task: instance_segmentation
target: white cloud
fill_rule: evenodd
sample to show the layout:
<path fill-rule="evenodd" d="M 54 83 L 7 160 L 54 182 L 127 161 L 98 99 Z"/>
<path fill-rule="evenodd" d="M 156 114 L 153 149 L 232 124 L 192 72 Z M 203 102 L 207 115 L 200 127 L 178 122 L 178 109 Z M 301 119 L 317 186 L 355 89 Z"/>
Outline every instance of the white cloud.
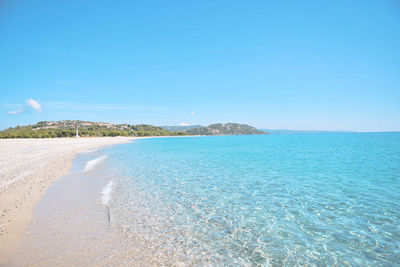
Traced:
<path fill-rule="evenodd" d="M 19 114 L 23 112 L 24 111 L 21 107 L 20 109 L 12 111 L 8 111 L 7 114 Z"/>
<path fill-rule="evenodd" d="M 196 113 L 193 111 L 189 114 L 194 115 Z"/>
<path fill-rule="evenodd" d="M 12 110 L 7 112 L 7 114 L 15 115 L 18 114 L 25 113 L 29 113 L 32 109 L 38 112 L 42 112 L 42 108 L 40 104 L 37 100 L 32 99 L 28 99 L 26 100 L 25 101 L 26 105 L 23 107 L 16 110 Z"/>
<path fill-rule="evenodd" d="M 178 125 L 181 126 L 190 126 L 190 124 L 185 122 L 182 122 Z"/>
<path fill-rule="evenodd" d="M 37 101 L 33 99 L 28 99 L 25 101 L 28 106 L 33 109 L 39 112 L 43 111 L 42 110 L 41 106 L 38 101 Z"/>

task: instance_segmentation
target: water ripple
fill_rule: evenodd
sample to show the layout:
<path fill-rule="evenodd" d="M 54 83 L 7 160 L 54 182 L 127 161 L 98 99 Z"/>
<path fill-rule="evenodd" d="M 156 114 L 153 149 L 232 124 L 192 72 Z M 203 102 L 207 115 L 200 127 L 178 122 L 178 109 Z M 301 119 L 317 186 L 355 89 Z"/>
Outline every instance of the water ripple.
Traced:
<path fill-rule="evenodd" d="M 397 265 L 400 261 L 400 152 L 400 134 L 329 134 L 324 135 L 272 136 L 227 136 L 223 137 L 150 139 L 115 148 L 110 151 L 109 169 L 116 177 L 113 198 L 109 205 L 113 220 L 113 229 L 128 238 L 139 239 L 159 252 L 173 258 L 173 263 L 245 266 L 364 265 L 368 266 L 385 265 Z"/>

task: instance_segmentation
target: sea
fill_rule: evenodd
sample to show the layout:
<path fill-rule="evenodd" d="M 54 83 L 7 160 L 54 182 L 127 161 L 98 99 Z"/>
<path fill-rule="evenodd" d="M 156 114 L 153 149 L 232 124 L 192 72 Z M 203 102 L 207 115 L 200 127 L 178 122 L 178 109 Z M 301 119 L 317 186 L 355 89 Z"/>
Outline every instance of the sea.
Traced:
<path fill-rule="evenodd" d="M 36 210 L 37 224 L 31 230 L 36 236 L 28 247 L 42 238 L 43 229 L 49 227 L 49 213 L 54 216 L 52 226 L 57 225 L 57 220 L 65 227 L 57 230 L 57 235 L 42 244 L 58 244 L 60 249 L 46 247 L 36 248 L 50 254 L 33 263 L 57 263 L 69 258 L 69 263 L 82 263 L 79 258 L 91 257 L 87 265 L 117 264 L 123 266 L 137 265 L 196 266 L 400 266 L 400 133 L 348 133 L 342 134 L 264 135 L 237 136 L 177 137 L 143 139 L 82 155 L 77 159 L 70 177 L 55 184 Z M 55 208 L 55 198 L 66 194 L 69 182 L 71 195 L 64 195 L 64 209 Z M 80 242 L 71 242 L 70 249 L 56 238 L 65 235 Z M 77 256 L 72 248 L 78 248 L 83 254 Z M 70 217 L 75 219 L 74 223 L 66 223 Z M 77 187 L 85 197 L 77 195 Z M 71 209 L 76 213 L 66 214 Z M 71 198 L 78 201 L 71 204 Z M 45 261 L 46 257 L 54 261 Z M 77 213 L 77 205 L 81 211 Z"/>

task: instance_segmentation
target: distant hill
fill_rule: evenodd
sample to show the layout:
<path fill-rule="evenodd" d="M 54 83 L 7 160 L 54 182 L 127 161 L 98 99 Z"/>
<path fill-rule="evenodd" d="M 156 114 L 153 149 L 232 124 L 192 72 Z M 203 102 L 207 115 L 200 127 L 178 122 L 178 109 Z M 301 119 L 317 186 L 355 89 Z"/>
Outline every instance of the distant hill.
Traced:
<path fill-rule="evenodd" d="M 355 132 L 347 131 L 328 131 L 310 130 L 296 130 L 278 129 L 260 129 L 260 131 L 269 132 L 267 133 L 274 134 L 289 134 L 287 135 L 294 134 L 319 134 L 338 133 L 353 133 Z"/>
<path fill-rule="evenodd" d="M 95 122 L 72 120 L 65 120 L 63 121 L 42 121 L 37 123 L 37 124 L 25 126 L 19 126 L 0 131 L 0 138 L 42 138 L 65 137 L 74 137 L 76 134 L 76 126 L 78 126 L 79 134 L 81 136 L 159 136 L 182 135 L 186 134 L 183 132 L 174 132 L 168 131 L 160 127 L 150 125 L 138 124 L 140 125 L 121 124 L 117 124 L 101 122 Z"/>
<path fill-rule="evenodd" d="M 196 128 L 184 131 L 186 134 L 193 135 L 245 135 L 262 134 L 266 134 L 266 132 L 261 131 L 251 126 L 245 124 L 229 123 L 223 124 L 219 123 L 217 124 L 213 124 L 206 127 L 204 127 Z"/>
<path fill-rule="evenodd" d="M 238 135 L 261 134 L 267 133 L 260 131 L 255 128 L 248 125 L 235 123 L 219 124 L 213 124 L 207 127 L 203 127 L 199 125 L 189 126 L 168 126 L 170 130 L 164 128 L 151 125 L 141 124 L 136 125 L 124 124 L 117 124 L 102 122 L 94 122 L 74 120 L 65 120 L 61 121 L 42 121 L 32 125 L 24 126 L 19 126 L 0 131 L 0 138 L 44 138 L 67 137 L 75 137 L 77 128 L 81 137 L 98 136 L 169 136 L 192 135 Z"/>
<path fill-rule="evenodd" d="M 184 131 L 196 128 L 200 128 L 204 126 L 200 125 L 189 125 L 187 126 L 160 126 L 164 129 L 168 131 Z"/>

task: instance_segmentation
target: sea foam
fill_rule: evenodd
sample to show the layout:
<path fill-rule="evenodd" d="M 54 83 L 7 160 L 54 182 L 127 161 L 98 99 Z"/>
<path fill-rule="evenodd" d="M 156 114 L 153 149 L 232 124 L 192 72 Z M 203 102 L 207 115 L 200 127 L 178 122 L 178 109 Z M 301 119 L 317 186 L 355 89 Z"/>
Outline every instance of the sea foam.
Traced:
<path fill-rule="evenodd" d="M 113 181 L 109 181 L 106 186 L 102 189 L 102 204 L 108 206 L 111 198 L 111 193 L 113 189 Z"/>
<path fill-rule="evenodd" d="M 108 156 L 106 155 L 99 157 L 95 159 L 91 160 L 87 162 L 86 163 L 84 169 L 83 168 L 82 172 L 86 172 L 92 169 L 97 165 L 104 161 Z"/>

